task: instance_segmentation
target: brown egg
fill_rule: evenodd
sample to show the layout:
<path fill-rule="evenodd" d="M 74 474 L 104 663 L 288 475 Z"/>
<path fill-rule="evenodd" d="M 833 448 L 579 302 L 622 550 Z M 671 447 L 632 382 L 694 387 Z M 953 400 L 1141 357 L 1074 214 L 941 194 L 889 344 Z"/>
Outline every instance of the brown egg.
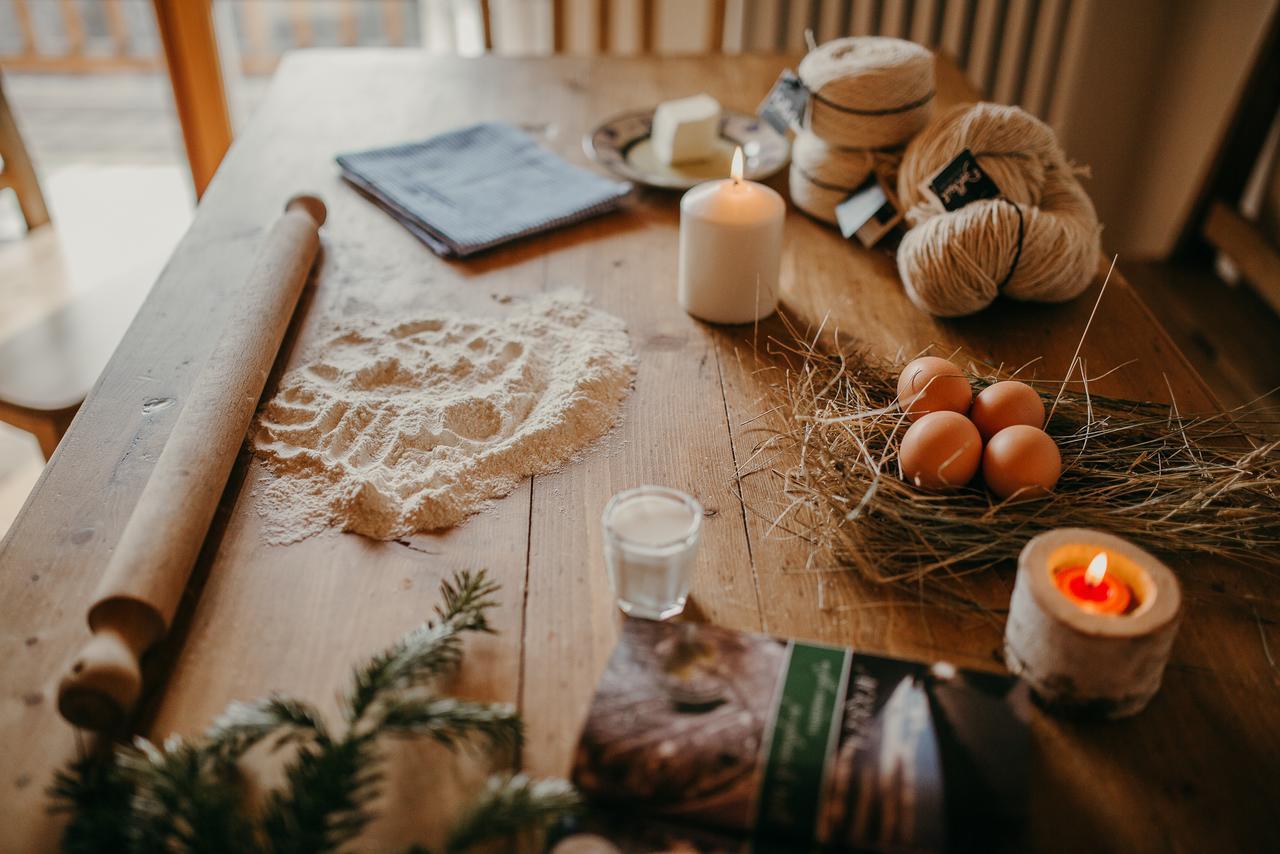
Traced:
<path fill-rule="evenodd" d="M 972 392 L 967 378 L 959 368 L 950 361 L 938 357 L 926 356 L 914 360 L 907 364 L 900 375 L 897 388 L 899 405 L 913 420 L 928 412 L 949 411 L 963 414 L 968 411 L 972 398 Z"/>
<path fill-rule="evenodd" d="M 1014 425 L 997 432 L 988 443 L 982 459 L 983 476 L 988 488 L 1003 500 L 1017 494 L 1017 500 L 1042 496 L 1054 488 L 1061 474 L 1061 456 L 1054 440 L 1041 429 L 1027 425 Z"/>
<path fill-rule="evenodd" d="M 999 431 L 1012 425 L 1026 425 L 1041 429 L 1044 425 L 1045 413 L 1043 403 L 1038 393 L 1027 384 L 1015 381 L 999 381 L 985 388 L 974 399 L 969 415 L 985 441 L 989 441 Z"/>
<path fill-rule="evenodd" d="M 918 487 L 929 489 L 953 489 L 963 486 L 975 476 L 981 460 L 982 443 L 976 427 L 963 415 L 949 410 L 924 414 L 907 429 L 901 441 L 899 456 L 900 471 L 904 479 Z"/>

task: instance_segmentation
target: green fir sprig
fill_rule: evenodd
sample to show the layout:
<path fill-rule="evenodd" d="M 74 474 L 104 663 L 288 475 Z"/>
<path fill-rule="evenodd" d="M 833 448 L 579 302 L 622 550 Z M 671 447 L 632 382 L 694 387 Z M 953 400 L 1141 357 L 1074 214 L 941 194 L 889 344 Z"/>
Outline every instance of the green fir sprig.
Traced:
<path fill-rule="evenodd" d="M 456 823 L 450 832 L 445 846 L 447 852 L 464 852 L 482 844 L 511 837 L 530 828 L 538 827 L 576 809 L 579 805 L 578 794 L 567 781 L 552 779 L 533 780 L 522 773 L 509 777 L 491 776 L 485 791 Z"/>
<path fill-rule="evenodd" d="M 453 751 L 468 745 L 509 754 L 522 739 L 522 722 L 512 706 L 472 702 L 438 694 L 435 690 L 439 678 L 462 664 L 462 636 L 468 632 L 493 632 L 486 615 L 495 606 L 498 587 L 484 572 L 462 572 L 443 582 L 437 616 L 359 668 L 343 701 L 341 730 L 331 731 L 318 711 L 305 702 L 278 696 L 230 705 L 200 739 L 173 738 L 158 746 L 141 738 L 103 753 L 82 756 L 57 773 L 50 789 L 54 811 L 70 815 L 61 843 L 67 852 L 196 852 L 257 851 L 269 853 L 339 851 L 352 844 L 374 817 L 372 806 L 382 782 L 380 740 L 387 737 L 432 739 Z M 523 775 L 495 775 L 447 836 L 445 851 L 457 852 L 540 828 L 579 806 L 578 794 L 563 780 L 533 780 Z M 268 794 L 263 808 L 251 815 L 239 759 L 260 743 L 272 751 L 290 751 L 282 785 Z"/>

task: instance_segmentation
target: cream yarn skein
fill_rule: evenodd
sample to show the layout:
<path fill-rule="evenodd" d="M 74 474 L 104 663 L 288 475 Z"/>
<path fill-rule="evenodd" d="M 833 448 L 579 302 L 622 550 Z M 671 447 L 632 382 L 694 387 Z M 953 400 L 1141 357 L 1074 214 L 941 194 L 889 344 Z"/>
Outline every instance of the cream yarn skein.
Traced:
<path fill-rule="evenodd" d="M 874 170 L 892 183 L 896 178 L 896 170 L 902 156 L 902 148 L 878 149 L 853 149 L 831 146 L 810 131 L 798 131 L 792 146 L 792 159 L 789 183 L 791 199 L 796 206 L 817 219 L 833 224 L 837 222 L 835 208 L 861 186 Z"/>
<path fill-rule="evenodd" d="M 943 114 L 908 145 L 899 171 L 898 192 L 910 228 L 897 249 L 898 269 L 908 295 L 917 306 L 937 316 L 956 316 L 974 313 L 991 303 L 1001 293 L 1018 300 L 1063 302 L 1085 291 L 1100 266 L 1100 227 L 1091 201 L 1080 185 L 1051 128 L 1020 108 L 987 103 L 957 106 Z M 1001 191 L 1002 198 L 980 200 L 948 213 L 922 185 L 966 147 Z"/>
<path fill-rule="evenodd" d="M 863 36 L 843 38 L 826 43 L 808 53 L 798 66 L 798 75 L 810 92 L 807 128 L 830 144 L 849 147 L 880 148 L 903 144 L 928 123 L 934 108 L 934 59 L 930 50 L 912 42 L 895 38 Z"/>

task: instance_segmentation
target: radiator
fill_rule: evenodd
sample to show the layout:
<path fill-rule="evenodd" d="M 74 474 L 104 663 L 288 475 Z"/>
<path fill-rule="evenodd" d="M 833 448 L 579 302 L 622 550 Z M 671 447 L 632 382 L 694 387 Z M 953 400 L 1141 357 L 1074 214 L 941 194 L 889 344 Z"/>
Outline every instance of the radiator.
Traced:
<path fill-rule="evenodd" d="M 457 9 L 485 1 L 493 16 L 494 47 L 501 52 L 536 53 L 553 49 L 551 34 L 560 15 L 561 49 L 572 53 L 635 52 L 647 46 L 662 54 L 722 49 L 727 52 L 804 52 L 808 30 L 821 42 L 846 35 L 881 35 L 907 38 L 944 52 L 957 62 L 983 96 L 1002 103 L 1019 104 L 1059 129 L 1072 96 L 1070 89 L 1083 53 L 1092 0 L 418 0 L 423 6 Z M 720 24 L 724 32 L 709 31 Z"/>
<path fill-rule="evenodd" d="M 956 61 L 983 96 L 1002 103 L 1017 104 L 1058 126 L 1072 94 L 1068 90 L 1083 52 L 1083 35 L 1092 0 L 727 0 L 725 48 L 730 51 L 774 51 L 797 52 L 805 50 L 805 30 L 812 30 L 819 43 L 844 35 L 884 35 L 910 39 L 946 53 Z"/>

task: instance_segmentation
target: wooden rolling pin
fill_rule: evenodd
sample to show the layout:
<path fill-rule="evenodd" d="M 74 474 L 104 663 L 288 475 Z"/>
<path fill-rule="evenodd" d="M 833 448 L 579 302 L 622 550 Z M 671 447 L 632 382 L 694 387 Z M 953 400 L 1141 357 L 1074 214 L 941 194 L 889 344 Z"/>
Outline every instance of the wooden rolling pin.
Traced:
<path fill-rule="evenodd" d="M 323 202 L 313 195 L 294 196 L 266 237 L 225 332 L 198 377 L 107 566 L 87 614 L 92 637 L 76 655 L 59 686 L 58 708 L 70 723 L 93 730 L 111 730 L 127 720 L 142 690 L 140 659 L 169 629 L 319 247 L 318 230 L 327 216 Z"/>

